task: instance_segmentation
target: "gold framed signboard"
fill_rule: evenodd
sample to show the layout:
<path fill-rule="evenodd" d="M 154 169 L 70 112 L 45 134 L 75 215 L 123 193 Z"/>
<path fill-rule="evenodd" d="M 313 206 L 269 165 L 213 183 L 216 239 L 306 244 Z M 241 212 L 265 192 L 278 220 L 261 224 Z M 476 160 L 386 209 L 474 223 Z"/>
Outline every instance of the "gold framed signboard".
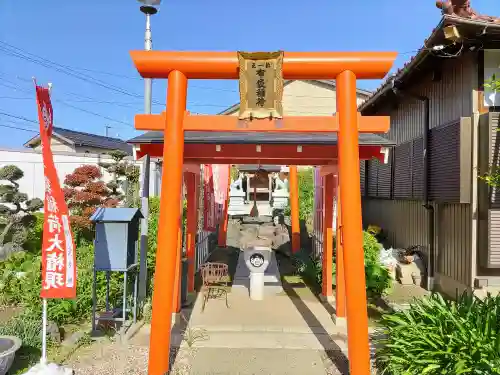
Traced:
<path fill-rule="evenodd" d="M 282 103 L 283 91 L 283 76 L 282 72 L 283 58 L 283 51 L 276 52 L 238 52 L 239 68 L 240 112 L 239 110 L 239 119 L 244 120 L 244 119 L 283 118 L 283 107 Z"/>

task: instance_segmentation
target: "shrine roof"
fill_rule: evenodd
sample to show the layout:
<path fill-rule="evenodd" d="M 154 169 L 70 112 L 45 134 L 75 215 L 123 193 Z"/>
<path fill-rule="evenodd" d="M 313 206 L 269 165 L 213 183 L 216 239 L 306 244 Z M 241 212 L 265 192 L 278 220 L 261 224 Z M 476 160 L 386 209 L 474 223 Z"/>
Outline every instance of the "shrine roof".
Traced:
<path fill-rule="evenodd" d="M 336 145 L 338 140 L 336 133 L 286 133 L 282 132 L 278 133 L 260 132 L 221 132 L 199 131 L 185 131 L 185 144 L 282 144 L 286 145 L 290 144 L 305 145 Z M 396 143 L 377 134 L 365 133 L 359 133 L 359 145 L 382 146 L 391 146 Z M 131 144 L 154 144 L 163 143 L 164 139 L 163 132 L 157 131 L 150 131 L 136 137 L 127 142 Z"/>
<path fill-rule="evenodd" d="M 240 164 L 236 166 L 240 172 L 251 171 L 264 170 L 268 172 L 280 172 L 283 166 L 279 165 L 266 165 L 250 164 L 246 164 L 242 165 Z"/>
<path fill-rule="evenodd" d="M 451 57 L 459 58 L 465 51 L 474 51 L 478 49 L 499 48 L 500 42 L 495 36 L 500 32 L 500 23 L 489 22 L 483 20 L 467 18 L 449 15 L 444 15 L 437 26 L 432 31 L 429 37 L 422 43 L 422 47 L 399 69 L 394 74 L 389 74 L 385 80 L 373 93 L 370 97 L 359 106 L 359 110 L 363 115 L 376 112 L 379 106 L 392 96 L 392 82 L 397 82 L 398 86 L 409 85 L 415 82 L 421 82 L 422 75 L 438 68 L 448 59 Z M 445 39 L 444 28 L 451 25 L 456 25 L 463 39 L 455 44 Z M 441 51 L 442 45 L 445 48 Z"/>

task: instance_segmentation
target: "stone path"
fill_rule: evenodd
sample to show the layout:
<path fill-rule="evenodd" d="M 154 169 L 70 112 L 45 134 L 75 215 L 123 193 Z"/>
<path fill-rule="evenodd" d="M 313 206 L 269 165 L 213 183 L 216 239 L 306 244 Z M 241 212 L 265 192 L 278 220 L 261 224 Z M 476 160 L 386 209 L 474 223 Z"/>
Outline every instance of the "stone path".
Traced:
<path fill-rule="evenodd" d="M 193 340 L 191 347 L 190 374 L 242 374 L 305 375 L 341 374 L 338 367 L 346 373 L 346 360 L 343 353 L 346 349 L 346 329 L 336 327 L 331 318 L 332 310 L 330 306 L 323 304 L 306 286 L 302 285 L 297 289 L 289 287 L 279 294 L 268 293 L 263 301 L 252 301 L 242 288 L 233 288 L 228 297 L 230 308 L 226 308 L 225 299 L 209 299 L 203 313 L 201 309 L 202 299 L 198 299 L 191 310 L 185 310 L 186 317 L 189 321 L 187 331 L 194 336 L 204 336 L 199 340 Z M 227 243 L 237 248 L 243 242 L 247 246 L 258 243 L 264 246 L 270 246 L 276 249 L 288 245 L 289 239 L 287 229 L 280 226 L 274 227 L 268 218 L 265 223 L 257 223 L 262 220 L 246 218 L 243 223 L 233 222 L 228 229 L 228 238 L 239 243 Z M 181 347 L 186 347 L 186 343 L 181 343 Z"/>

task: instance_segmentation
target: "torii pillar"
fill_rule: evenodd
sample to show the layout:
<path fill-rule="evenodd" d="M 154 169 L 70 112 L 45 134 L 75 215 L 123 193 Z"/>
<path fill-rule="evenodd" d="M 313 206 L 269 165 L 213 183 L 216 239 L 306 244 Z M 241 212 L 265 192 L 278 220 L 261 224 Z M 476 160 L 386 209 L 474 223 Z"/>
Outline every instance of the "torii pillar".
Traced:
<path fill-rule="evenodd" d="M 342 230 L 342 236 L 344 247 L 345 288 L 347 298 L 346 305 L 348 336 L 349 366 L 352 375 L 370 375 L 370 354 L 368 334 L 368 322 L 366 298 L 366 286 L 364 262 L 361 203 L 359 151 L 359 134 L 357 126 L 356 75 L 351 71 L 345 70 L 336 77 L 337 113 L 339 117 L 339 177 Z M 351 354 L 355 353 L 356 360 Z"/>

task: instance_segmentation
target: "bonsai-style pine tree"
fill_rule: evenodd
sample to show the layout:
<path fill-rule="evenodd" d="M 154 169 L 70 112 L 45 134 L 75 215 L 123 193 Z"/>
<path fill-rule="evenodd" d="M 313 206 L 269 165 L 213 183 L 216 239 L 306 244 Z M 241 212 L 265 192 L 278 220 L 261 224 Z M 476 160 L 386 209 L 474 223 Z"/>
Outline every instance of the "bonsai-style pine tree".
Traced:
<path fill-rule="evenodd" d="M 27 194 L 19 192 L 19 186 L 18 182 L 24 175 L 23 171 L 15 165 L 9 165 L 0 168 L 0 261 L 6 258 L 12 253 L 23 249 L 23 244 L 26 242 L 29 230 L 36 221 L 36 219 L 33 213 L 43 208 L 43 200 L 36 198 L 29 200 Z M 7 184 L 1 184 L 1 182 L 7 182 Z"/>
<path fill-rule="evenodd" d="M 137 206 L 138 202 L 137 203 L 138 184 L 140 171 L 138 167 L 134 165 L 125 159 L 128 155 L 128 154 L 120 150 L 116 150 L 107 154 L 114 160 L 110 163 L 100 163 L 100 166 L 107 170 L 113 177 L 113 180 L 106 186 L 112 191 L 112 195 L 117 199 L 123 200 L 124 206 L 129 207 Z"/>

